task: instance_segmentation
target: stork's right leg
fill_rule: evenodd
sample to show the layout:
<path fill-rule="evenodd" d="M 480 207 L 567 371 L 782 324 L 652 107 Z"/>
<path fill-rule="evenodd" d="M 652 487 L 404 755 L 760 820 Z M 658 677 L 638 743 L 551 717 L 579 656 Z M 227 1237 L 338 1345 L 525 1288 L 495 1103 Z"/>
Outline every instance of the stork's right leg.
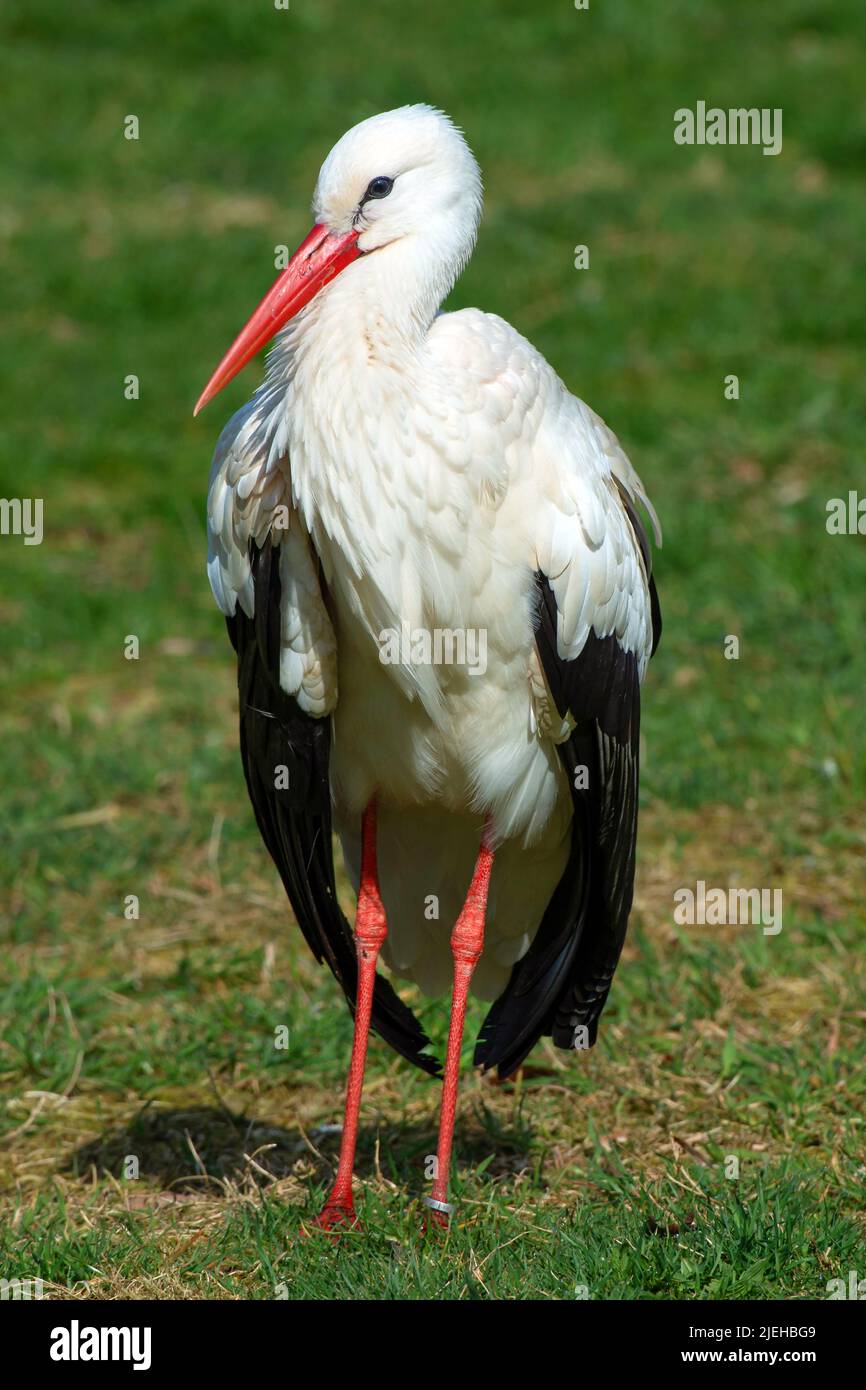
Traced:
<path fill-rule="evenodd" d="M 342 1222 L 357 1224 L 352 1191 L 352 1184 L 359 1116 L 378 956 L 387 934 L 386 918 L 378 886 L 376 843 L 376 804 L 374 796 L 365 810 L 362 822 L 362 859 L 355 928 L 355 936 L 358 966 L 358 979 L 353 1046 L 348 1081 L 344 1123 L 338 1167 L 332 1191 L 315 1222 L 319 1226 L 327 1230 Z"/>
<path fill-rule="evenodd" d="M 422 1200 L 431 1210 L 431 1223 L 447 1228 L 452 1207 L 448 1200 L 448 1184 L 452 1153 L 463 1034 L 469 987 L 474 970 L 483 950 L 488 893 L 494 857 L 491 822 L 488 818 L 467 897 L 452 934 L 451 944 L 454 969 L 451 1014 L 443 1087 L 436 1169 L 431 1194 Z"/>

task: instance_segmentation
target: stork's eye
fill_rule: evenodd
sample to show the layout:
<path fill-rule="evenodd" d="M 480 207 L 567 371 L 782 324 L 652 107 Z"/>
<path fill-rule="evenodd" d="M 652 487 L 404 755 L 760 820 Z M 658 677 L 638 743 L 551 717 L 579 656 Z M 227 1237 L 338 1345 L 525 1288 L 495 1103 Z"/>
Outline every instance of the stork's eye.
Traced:
<path fill-rule="evenodd" d="M 391 192 L 394 183 L 394 179 L 386 176 L 379 176 L 371 180 L 364 196 L 364 201 L 371 199 L 380 199 L 386 197 Z"/>

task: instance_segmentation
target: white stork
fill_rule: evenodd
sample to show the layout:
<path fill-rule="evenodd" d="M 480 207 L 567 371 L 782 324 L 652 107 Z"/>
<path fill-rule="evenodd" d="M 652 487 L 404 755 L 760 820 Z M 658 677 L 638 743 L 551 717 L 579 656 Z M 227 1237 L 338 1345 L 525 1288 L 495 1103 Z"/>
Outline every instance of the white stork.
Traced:
<path fill-rule="evenodd" d="M 648 546 L 636 504 L 659 526 L 642 484 L 612 433 L 508 322 L 473 308 L 442 315 L 439 308 L 473 251 L 482 205 L 480 170 L 460 131 L 440 111 L 416 104 L 367 119 L 341 137 L 322 166 L 312 204 L 316 223 L 221 362 L 197 404 L 197 412 L 276 334 L 263 383 L 226 425 L 216 447 L 208 495 L 209 578 L 238 656 L 241 755 L 256 818 L 308 944 L 339 980 L 356 1019 L 339 1164 L 319 1225 L 355 1222 L 352 1177 L 369 1027 L 429 1074 L 441 1071 L 418 1020 L 376 967 L 380 951 L 390 971 L 434 995 L 453 985 L 435 1180 L 425 1201 L 439 1225 L 449 1221 L 448 1182 L 467 992 L 492 1002 L 475 1051 L 475 1064 L 511 1075 L 543 1034 L 565 1049 L 592 1045 L 623 943 L 632 899 L 638 796 L 639 686 L 661 630 Z M 332 823 L 358 895 L 354 934 L 336 901 Z"/>

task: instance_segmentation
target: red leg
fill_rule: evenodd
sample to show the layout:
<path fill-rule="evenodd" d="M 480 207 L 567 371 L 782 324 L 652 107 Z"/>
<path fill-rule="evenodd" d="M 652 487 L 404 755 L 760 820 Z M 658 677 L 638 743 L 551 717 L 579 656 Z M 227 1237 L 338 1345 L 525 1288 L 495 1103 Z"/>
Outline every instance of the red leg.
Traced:
<path fill-rule="evenodd" d="M 465 903 L 451 936 L 454 975 L 449 1035 L 443 1084 L 436 1170 L 430 1197 L 424 1197 L 425 1204 L 431 1208 L 431 1220 L 442 1226 L 447 1226 L 451 1208 L 447 1200 L 465 1013 L 470 982 L 483 947 L 487 899 L 494 852 L 490 845 L 490 826 L 487 822 L 472 879 Z"/>
<path fill-rule="evenodd" d="M 357 1224 L 352 1191 L 352 1184 L 358 1124 L 378 956 L 387 933 L 386 917 L 378 886 L 376 844 L 376 802 L 374 796 L 365 810 L 362 822 L 362 860 L 355 929 L 358 969 L 358 984 L 353 1045 L 348 1080 L 345 1114 L 338 1167 L 332 1191 L 316 1221 L 317 1226 L 328 1229 L 342 1222 Z"/>

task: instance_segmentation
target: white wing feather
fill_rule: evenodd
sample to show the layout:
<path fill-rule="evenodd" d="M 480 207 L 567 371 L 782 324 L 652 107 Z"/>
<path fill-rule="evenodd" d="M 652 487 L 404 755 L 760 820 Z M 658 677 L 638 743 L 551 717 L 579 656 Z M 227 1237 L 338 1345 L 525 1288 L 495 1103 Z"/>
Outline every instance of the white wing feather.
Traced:
<path fill-rule="evenodd" d="M 318 718 L 330 713 L 337 703 L 336 637 L 320 591 L 317 565 L 308 536 L 293 505 L 288 458 L 274 451 L 268 425 L 267 402 L 259 393 L 228 422 L 217 443 L 211 471 L 207 509 L 208 549 L 208 575 L 218 607 L 229 617 L 235 614 L 238 603 L 246 616 L 253 618 L 255 598 L 250 559 L 250 542 L 261 545 L 269 537 L 278 548 L 281 591 L 281 619 L 280 686 L 296 699 L 302 711 Z"/>

